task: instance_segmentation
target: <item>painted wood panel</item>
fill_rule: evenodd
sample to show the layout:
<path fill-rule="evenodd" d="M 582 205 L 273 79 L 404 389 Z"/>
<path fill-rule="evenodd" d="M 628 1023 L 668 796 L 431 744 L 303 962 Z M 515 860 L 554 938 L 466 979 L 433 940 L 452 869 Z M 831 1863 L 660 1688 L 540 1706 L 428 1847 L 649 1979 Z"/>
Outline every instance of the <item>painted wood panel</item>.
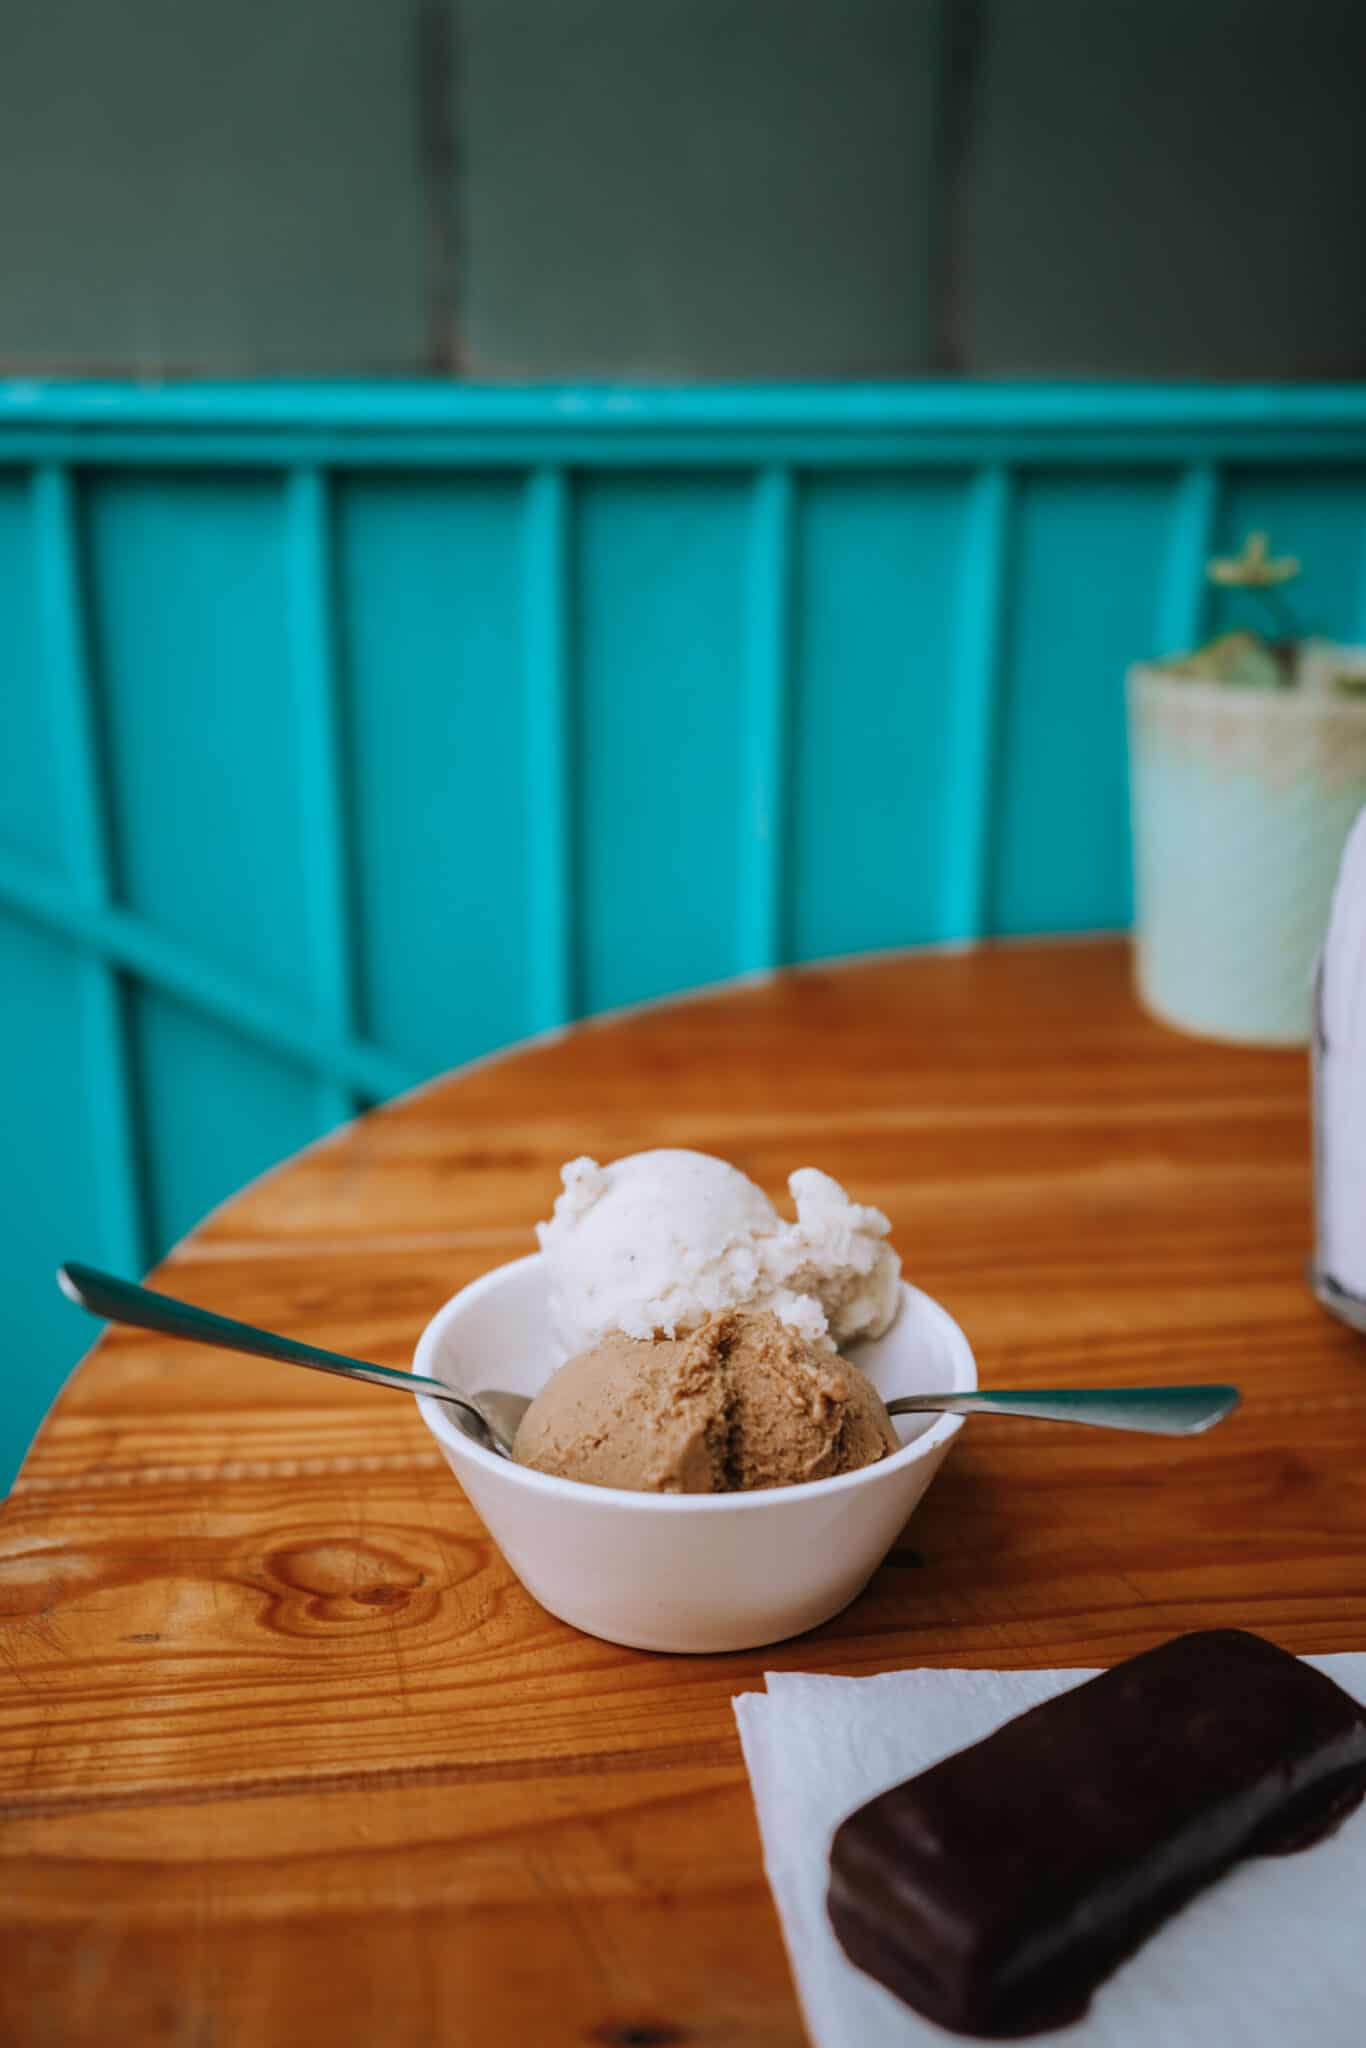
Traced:
<path fill-rule="evenodd" d="M 1203 592 L 1203 555 L 1258 523 L 1306 559 L 1305 618 L 1336 636 L 1366 636 L 1366 397 L 1354 388 L 904 387 L 510 391 L 377 386 L 0 387 L 0 677 L 5 713 L 0 759 L 0 1117 L 9 1147 L 2 1274 L 12 1306 L 0 1445 L 6 1471 L 86 1332 L 57 1301 L 50 1271 L 70 1255 L 136 1270 L 244 1178 L 361 1106 L 453 1063 L 578 1015 L 794 959 L 984 934 L 1122 927 L 1130 912 L 1122 688 L 1125 665 L 1233 616 Z"/>

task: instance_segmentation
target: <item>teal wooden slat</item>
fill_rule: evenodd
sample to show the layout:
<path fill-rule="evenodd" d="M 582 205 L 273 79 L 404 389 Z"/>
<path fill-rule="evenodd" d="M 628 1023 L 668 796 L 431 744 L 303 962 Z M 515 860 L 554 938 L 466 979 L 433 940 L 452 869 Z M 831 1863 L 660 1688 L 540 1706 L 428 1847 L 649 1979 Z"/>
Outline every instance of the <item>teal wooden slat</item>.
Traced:
<path fill-rule="evenodd" d="M 181 385 L 150 393 L 136 386 L 0 383 L 0 465 L 45 459 L 226 470 L 315 461 L 398 471 L 578 464 L 590 470 L 737 467 L 774 463 L 822 468 L 963 468 L 988 463 L 1168 469 L 1205 461 L 1345 468 L 1366 460 L 1366 392 L 1359 387 L 949 384 L 729 387 L 663 390 L 577 388 L 493 389 L 455 385 Z"/>
<path fill-rule="evenodd" d="M 805 470 L 958 472 L 991 461 L 1029 469 L 1166 472 L 1206 458 L 1223 465 L 1309 467 L 1322 472 L 1358 467 L 1366 456 L 1366 433 L 1355 425 L 1294 428 L 1283 437 L 1254 426 L 1213 422 L 1205 430 L 1181 425 L 1084 434 L 1043 428 L 953 429 L 870 424 L 847 429 L 659 426 L 617 436 L 596 427 L 498 432 L 477 428 L 423 432 L 284 431 L 196 432 L 188 438 L 152 431 L 88 435 L 82 430 L 0 432 L 0 467 L 50 460 L 77 467 L 96 459 L 103 467 L 198 474 L 208 469 L 226 475 L 306 464 L 384 473 L 523 472 L 543 464 L 596 474 L 748 473 L 770 464 Z"/>
<path fill-rule="evenodd" d="M 229 1194 L 319 1134 L 316 1082 L 307 1068 L 277 1060 L 243 1039 L 155 991 L 142 989 L 133 999 L 131 1014 L 136 1081 L 143 1107 L 143 1138 L 149 1170 L 152 1228 L 159 1247 L 167 1248 Z"/>
<path fill-rule="evenodd" d="M 69 475 L 55 465 L 44 465 L 35 475 L 33 499 L 42 648 L 55 726 L 60 736 L 58 787 L 67 869 L 73 894 L 88 911 L 98 914 L 110 900 L 109 858 L 102 771 L 103 750 L 93 698 L 74 498 Z M 116 1269 L 139 1275 L 148 1262 L 143 1178 L 134 1121 L 135 1105 L 129 1075 L 123 993 L 112 967 L 99 957 L 86 957 L 77 965 L 83 1032 L 83 1070 L 90 1099 L 95 1138 L 95 1171 L 102 1216 L 102 1254 Z"/>
<path fill-rule="evenodd" d="M 789 753 L 792 575 L 794 485 L 789 471 L 770 468 L 760 473 L 754 488 L 748 600 L 748 646 L 746 655 L 744 760 L 745 776 L 739 942 L 740 956 L 748 969 L 773 969 L 788 956 L 789 816 L 787 798 Z"/>
<path fill-rule="evenodd" d="M 268 994 L 305 1010 L 313 998 L 300 741 L 294 703 L 284 491 L 276 478 L 241 476 L 140 477 L 99 473 L 84 490 L 93 639 L 109 760 L 117 889 L 122 901 L 167 935 Z"/>
<path fill-rule="evenodd" d="M 83 904 L 67 887 L 34 867 L 0 852 L 0 902 L 21 918 L 101 957 L 188 1007 L 299 1066 L 332 1075 L 356 1095 L 376 1100 L 413 1086 L 423 1073 L 362 1038 L 337 1040 L 306 1010 L 293 1010 L 195 955 L 193 950 L 163 936 L 138 917 L 115 906 L 99 909 Z"/>
<path fill-rule="evenodd" d="M 1170 482 L 1122 472 L 1114 476 L 1056 475 L 1020 479 L 1008 597 L 1009 636 L 1004 651 L 997 813 L 989 904 L 989 928 L 1002 933 L 1111 929 L 1128 925 L 1131 913 L 1124 686 L 1127 665 L 1155 651 L 1171 513 Z"/>
<path fill-rule="evenodd" d="M 4 1170 L 0 1178 L 0 1269 L 7 1303 L 0 1335 L 0 1491 L 6 1489 L 34 1431 L 69 1370 L 92 1340 L 95 1326 L 56 1289 L 54 1268 L 66 1257 L 84 1257 L 98 1264 L 106 1256 L 107 1222 L 101 1196 L 101 1156 L 96 1121 L 106 1107 L 90 1100 L 87 1089 L 87 1030 L 82 987 L 84 968 L 80 955 L 43 931 L 0 912 L 0 1126 L 4 1134 Z"/>
<path fill-rule="evenodd" d="M 84 430 L 0 431 L 0 467 L 50 460 L 77 467 L 96 460 L 106 468 L 200 474 L 207 469 L 225 475 L 305 464 L 383 473 L 522 472 L 543 464 L 596 474 L 748 473 L 767 464 L 807 470 L 956 472 L 994 461 L 1017 468 L 1165 473 L 1205 458 L 1223 465 L 1309 467 L 1321 472 L 1357 468 L 1366 457 L 1366 432 L 1350 417 L 1336 426 L 1290 425 L 1284 435 L 1231 417 L 1205 425 L 1134 426 L 1115 431 L 1069 432 L 1047 425 L 916 427 L 908 424 L 821 426 L 647 424 L 617 435 L 608 427 L 585 424 L 505 431 L 479 426 L 423 431 L 196 431 L 184 437 L 153 430 L 88 433 Z"/>
<path fill-rule="evenodd" d="M 675 433 L 683 461 L 690 441 L 720 430 L 744 443 L 751 436 L 778 432 L 827 435 L 968 432 L 985 448 L 1005 436 L 1045 431 L 1063 446 L 1101 445 L 1109 434 L 1192 433 L 1208 445 L 1223 434 L 1244 430 L 1259 437 L 1268 456 L 1303 432 L 1359 434 L 1366 430 L 1366 388 L 1357 383 L 1273 384 L 933 381 L 677 385 L 486 385 L 432 381 L 219 382 L 200 380 L 157 386 L 135 383 L 19 379 L 0 383 L 0 422 L 6 428 L 149 429 L 173 440 L 198 431 L 345 431 L 360 440 L 396 430 L 410 437 L 464 430 L 491 440 L 507 432 L 533 432 L 544 450 L 558 434 L 588 432 L 601 444 L 664 431 Z"/>
<path fill-rule="evenodd" d="M 524 490 L 513 480 L 476 475 L 449 479 L 343 476 L 336 493 L 338 559 L 344 606 L 346 776 L 354 798 L 354 861 L 359 1021 L 365 1034 L 423 1072 L 443 1067 L 530 1031 L 538 1018 L 527 955 L 531 875 L 528 819 L 544 792 L 527 788 L 527 656 L 522 609 L 525 569 Z"/>
<path fill-rule="evenodd" d="M 792 941 L 799 958 L 941 939 L 955 739 L 954 694 L 958 679 L 958 581 L 969 494 L 966 479 L 864 478 L 839 473 L 806 481 L 801 500 L 796 561 L 793 879 Z"/>
<path fill-rule="evenodd" d="M 64 863 L 59 786 L 59 736 L 50 698 L 39 611 L 37 551 L 31 478 L 25 470 L 0 471 L 0 704 L 3 708 L 3 740 L 0 744 L 0 847 L 61 873 Z"/>
<path fill-rule="evenodd" d="M 526 766 L 528 857 L 526 934 L 531 1027 L 546 1030 L 569 1022 L 577 1008 L 576 882 L 572 837 L 575 768 L 570 690 L 568 547 L 568 487 L 563 471 L 537 469 L 528 480 L 526 503 L 524 626 L 527 664 Z"/>
<path fill-rule="evenodd" d="M 739 877 L 745 867 L 742 751 L 746 549 L 749 537 L 748 493 L 737 483 L 715 478 L 594 480 L 580 487 L 576 521 L 575 580 L 578 603 L 578 871 L 581 877 L 582 997 L 586 1009 L 600 1009 L 716 979 L 753 964 L 741 952 Z"/>
<path fill-rule="evenodd" d="M 293 636 L 303 860 L 316 1009 L 331 1032 L 343 1040 L 351 1031 L 353 1000 L 344 791 L 337 723 L 338 700 L 329 507 L 325 479 L 315 467 L 294 471 L 288 482 L 287 570 Z M 325 1072 L 317 1083 L 317 1109 L 325 1127 L 351 1116 L 357 1099 L 344 1082 Z"/>
<path fill-rule="evenodd" d="M 957 597 L 956 654 L 952 672 L 951 736 L 943 819 L 941 936 L 950 939 L 979 938 L 988 927 L 990 882 L 995 844 L 1000 676 L 1005 619 L 1012 492 L 1010 473 L 994 464 L 974 478 L 966 511 Z"/>
<path fill-rule="evenodd" d="M 1213 464 L 1197 462 L 1181 476 L 1172 507 L 1168 554 L 1161 597 L 1157 648 L 1153 652 L 1170 653 L 1191 649 L 1203 639 L 1211 601 L 1206 567 L 1213 548 L 1219 510 L 1220 478 Z"/>
<path fill-rule="evenodd" d="M 39 607 L 43 657 L 53 718 L 60 738 L 57 790 L 66 867 L 73 889 L 86 903 L 103 904 L 109 896 L 109 854 L 100 785 L 101 740 L 92 699 L 75 507 L 70 477 L 61 467 L 47 463 L 34 474 L 32 503 L 35 538 L 35 586 Z"/>

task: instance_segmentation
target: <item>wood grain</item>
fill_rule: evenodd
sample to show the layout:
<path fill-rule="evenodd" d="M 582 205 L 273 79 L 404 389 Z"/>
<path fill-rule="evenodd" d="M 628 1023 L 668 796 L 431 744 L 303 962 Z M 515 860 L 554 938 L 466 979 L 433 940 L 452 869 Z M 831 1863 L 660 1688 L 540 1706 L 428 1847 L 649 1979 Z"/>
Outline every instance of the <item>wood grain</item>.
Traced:
<path fill-rule="evenodd" d="M 749 1655 L 655 1658 L 594 1641 L 545 1616 L 507 1570 L 405 1401 L 120 1330 L 102 1339 L 52 1411 L 0 1520 L 1 2040 L 28 2043 L 722 2043 L 771 2048 L 803 2038 L 762 1870 L 729 1700 L 772 1667 L 863 1673 L 920 1662 L 1019 1666 L 1107 1662 L 1188 1626 L 1241 1622 L 1299 1650 L 1366 1648 L 1366 1379 L 1360 1342 L 1317 1311 L 1302 1283 L 1310 1230 L 1305 1067 L 1299 1055 L 1230 1051 L 1163 1032 L 1136 1012 L 1120 943 L 1002 947 L 804 972 L 607 1021 L 462 1072 L 372 1115 L 242 1192 L 166 1262 L 162 1284 L 208 1306 L 399 1364 L 439 1301 L 488 1266 L 527 1249 L 564 1157 L 681 1142 L 728 1155 L 777 1194 L 793 1165 L 818 1162 L 890 1211 L 908 1272 L 962 1319 L 994 1384 L 1237 1377 L 1246 1406 L 1212 1438 L 1173 1447 L 1057 1427 L 976 1420 L 864 1597 L 814 1635 Z"/>

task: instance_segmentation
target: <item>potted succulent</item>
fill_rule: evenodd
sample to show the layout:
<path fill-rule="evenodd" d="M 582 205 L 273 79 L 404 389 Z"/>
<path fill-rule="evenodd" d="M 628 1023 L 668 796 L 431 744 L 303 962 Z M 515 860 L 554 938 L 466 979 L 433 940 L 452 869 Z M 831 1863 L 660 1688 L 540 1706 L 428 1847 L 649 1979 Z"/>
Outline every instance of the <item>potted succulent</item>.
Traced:
<path fill-rule="evenodd" d="M 1196 650 L 1132 668 L 1128 688 L 1131 805 L 1135 850 L 1136 962 L 1140 998 L 1162 1020 L 1202 1035 L 1251 1044 L 1300 1044 L 1308 1040 L 1313 962 L 1325 929 L 1337 866 L 1350 826 L 1366 800 L 1366 651 L 1303 634 L 1285 592 L 1300 572 L 1297 560 L 1272 556 L 1265 533 L 1252 533 L 1237 557 L 1209 562 L 1208 578 L 1258 604 L 1266 623 L 1227 632 Z"/>

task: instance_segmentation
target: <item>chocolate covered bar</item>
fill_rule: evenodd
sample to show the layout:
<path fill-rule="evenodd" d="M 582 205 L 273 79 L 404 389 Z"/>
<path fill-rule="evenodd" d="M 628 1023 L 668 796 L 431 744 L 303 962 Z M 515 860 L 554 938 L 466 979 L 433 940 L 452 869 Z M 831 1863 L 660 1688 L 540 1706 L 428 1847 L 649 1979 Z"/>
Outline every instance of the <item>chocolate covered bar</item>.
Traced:
<path fill-rule="evenodd" d="M 1095 1987 L 1172 1913 L 1243 1857 L 1308 1847 L 1338 1824 L 1366 1793 L 1366 1711 L 1331 1680 L 1259 1636 L 1231 1630 L 1189 1633 L 1127 1661 L 1006 1723 L 991 1736 L 873 1799 L 841 1823 L 832 1843 L 828 1911 L 848 1957 L 925 2016 L 959 2033 L 1002 2039 L 1068 2024 L 1084 2014 Z"/>

